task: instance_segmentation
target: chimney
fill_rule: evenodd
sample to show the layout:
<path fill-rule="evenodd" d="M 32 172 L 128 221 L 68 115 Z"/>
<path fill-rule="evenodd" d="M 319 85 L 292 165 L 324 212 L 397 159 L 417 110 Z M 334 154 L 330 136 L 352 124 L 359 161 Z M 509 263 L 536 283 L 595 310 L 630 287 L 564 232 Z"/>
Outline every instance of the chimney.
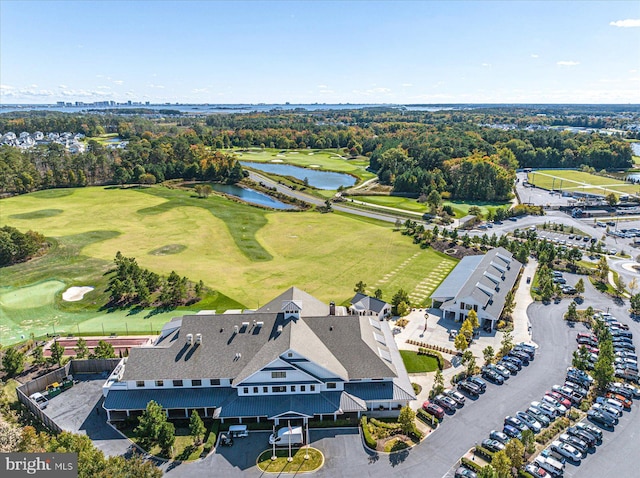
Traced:
<path fill-rule="evenodd" d="M 197 333 L 195 343 L 198 344 L 202 344 L 202 335 L 201 333 Z"/>
<path fill-rule="evenodd" d="M 335 315 L 335 302 L 333 301 L 331 301 L 329 305 L 329 315 Z"/>
<path fill-rule="evenodd" d="M 187 334 L 186 337 L 186 342 L 189 346 L 193 344 L 193 334 Z"/>

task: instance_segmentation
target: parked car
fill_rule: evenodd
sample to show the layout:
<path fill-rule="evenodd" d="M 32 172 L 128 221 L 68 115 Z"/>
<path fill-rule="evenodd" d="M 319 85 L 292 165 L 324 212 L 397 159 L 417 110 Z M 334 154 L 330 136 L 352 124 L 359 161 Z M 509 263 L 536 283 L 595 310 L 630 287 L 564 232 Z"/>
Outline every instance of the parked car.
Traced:
<path fill-rule="evenodd" d="M 517 370 L 521 370 L 523 365 L 524 365 L 522 360 L 514 355 L 507 355 L 503 357 L 502 361 L 507 361 L 513 364 L 517 367 Z"/>
<path fill-rule="evenodd" d="M 518 418 L 511 416 L 507 416 L 504 421 L 504 424 L 512 426 L 517 429 L 521 431 L 521 432 L 526 430 L 530 428 L 523 422 L 523 421 Z"/>
<path fill-rule="evenodd" d="M 564 443 L 559 440 L 553 441 L 550 448 L 560 454 L 564 456 L 569 460 L 576 462 L 580 462 L 583 456 L 581 452 L 571 445 Z"/>
<path fill-rule="evenodd" d="M 468 381 L 469 380 L 466 380 L 459 383 L 458 384 L 458 389 L 463 391 L 473 397 L 477 397 L 483 391 L 478 386 L 473 383 Z"/>
<path fill-rule="evenodd" d="M 552 391 L 559 394 L 563 397 L 568 400 L 573 404 L 578 404 L 582 400 L 583 396 L 577 392 L 567 387 L 556 385 L 552 386 Z"/>
<path fill-rule="evenodd" d="M 609 407 L 618 411 L 621 416 L 625 407 L 623 403 L 619 401 L 612 398 L 606 397 L 597 397 L 595 402 L 607 407 Z"/>
<path fill-rule="evenodd" d="M 578 437 L 571 435 L 567 433 L 563 433 L 557 438 L 562 442 L 568 444 L 572 446 L 580 452 L 583 457 L 588 453 L 589 446 L 586 442 Z"/>
<path fill-rule="evenodd" d="M 592 409 L 601 413 L 604 415 L 607 415 L 614 419 L 614 424 L 617 424 L 620 416 L 621 412 L 610 406 L 597 403 L 592 404 Z"/>
<path fill-rule="evenodd" d="M 603 437 L 603 434 L 601 429 L 591 424 L 583 422 L 580 422 L 575 425 L 576 428 L 587 431 L 596 437 L 598 441 L 601 441 Z"/>
<path fill-rule="evenodd" d="M 635 399 L 636 398 L 640 398 L 640 389 L 630 384 L 622 382 L 615 382 L 610 385 L 616 386 L 614 387 L 624 388 L 632 392 Z"/>
<path fill-rule="evenodd" d="M 553 407 L 557 410 L 560 415 L 562 415 L 566 414 L 567 410 L 567 408 L 556 400 L 556 399 L 550 396 L 546 395 L 542 398 L 542 402 L 545 402 L 552 407 Z"/>
<path fill-rule="evenodd" d="M 525 466 L 525 471 L 534 478 L 545 478 L 549 477 L 549 473 L 541 467 L 538 465 L 534 463 L 530 463 Z"/>
<path fill-rule="evenodd" d="M 461 466 L 456 469 L 454 477 L 457 478 L 477 478 L 477 474 L 471 470 L 465 467 Z"/>
<path fill-rule="evenodd" d="M 613 398 L 620 397 L 624 398 L 630 402 L 631 404 L 634 397 L 633 392 L 623 387 L 616 386 L 612 384 L 608 386 L 608 393 L 614 394 Z"/>
<path fill-rule="evenodd" d="M 572 436 L 576 437 L 582 440 L 587 444 L 588 448 L 594 447 L 598 441 L 597 437 L 593 435 L 593 434 L 586 430 L 575 427 L 570 427 L 567 429 L 567 433 Z"/>
<path fill-rule="evenodd" d="M 530 406 L 538 410 L 547 416 L 552 420 L 559 416 L 560 412 L 555 408 L 544 402 L 533 401 Z"/>
<path fill-rule="evenodd" d="M 605 427 L 613 428 L 616 423 L 617 418 L 606 415 L 596 410 L 588 410 L 587 413 L 587 418 L 595 423 L 597 423 Z"/>
<path fill-rule="evenodd" d="M 508 437 L 512 438 L 516 438 L 520 440 L 522 439 L 522 435 L 520 431 L 516 428 L 510 425 L 504 425 L 503 431 Z"/>
<path fill-rule="evenodd" d="M 482 377 L 496 384 L 501 385 L 504 383 L 504 379 L 502 376 L 492 369 L 488 368 L 483 368 L 482 371 Z"/>
<path fill-rule="evenodd" d="M 502 366 L 497 364 L 491 364 L 486 367 L 501 375 L 505 380 L 511 377 L 511 373 L 509 370 Z"/>
<path fill-rule="evenodd" d="M 560 393 L 553 391 L 548 391 L 547 390 L 546 395 L 551 397 L 564 406 L 567 410 L 571 408 L 572 404 L 570 400 L 565 397 L 563 397 Z"/>
<path fill-rule="evenodd" d="M 453 389 L 448 389 L 450 390 L 445 390 L 443 393 L 449 397 L 457 403 L 458 407 L 460 407 L 464 406 L 466 398 L 459 392 Z"/>
<path fill-rule="evenodd" d="M 445 412 L 443 408 L 436 404 L 428 401 L 424 401 L 422 408 L 427 412 L 434 416 L 440 420 L 444 419 Z"/>
<path fill-rule="evenodd" d="M 539 433 L 542 427 L 541 423 L 534 418 L 526 412 L 518 411 L 515 417 L 522 421 L 530 429 L 535 433 Z"/>
<path fill-rule="evenodd" d="M 546 457 L 541 455 L 535 459 L 535 463 L 546 471 L 555 478 L 562 476 L 564 471 L 564 464 L 552 457 Z"/>
<path fill-rule="evenodd" d="M 516 357 L 522 361 L 524 366 L 528 365 L 531 360 L 533 360 L 533 355 L 522 349 L 515 349 L 508 353 L 511 354 L 509 355 Z"/>
<path fill-rule="evenodd" d="M 504 433 L 496 430 L 492 430 L 489 435 L 489 439 L 496 440 L 504 444 L 505 444 L 509 441 L 509 437 Z"/>
<path fill-rule="evenodd" d="M 568 379 L 564 382 L 563 386 L 571 390 L 584 398 L 588 393 L 588 388 L 586 388 L 570 379 Z"/>
<path fill-rule="evenodd" d="M 482 446 L 490 451 L 494 452 L 498 452 L 499 451 L 504 450 L 505 446 L 504 444 L 497 440 L 490 439 L 486 439 L 482 441 Z"/>
<path fill-rule="evenodd" d="M 570 366 L 567 370 L 567 374 L 568 376 L 572 376 L 577 378 L 582 382 L 586 382 L 590 385 L 593 381 L 593 379 L 590 375 L 583 371 Z"/>
<path fill-rule="evenodd" d="M 517 374 L 517 372 L 521 369 L 513 363 L 505 359 L 503 359 L 496 365 L 504 367 L 506 369 L 513 375 Z"/>
<path fill-rule="evenodd" d="M 438 405 L 446 411 L 449 412 L 454 412 L 457 408 L 457 404 L 454 400 L 447 396 L 443 394 L 438 394 L 433 400 L 434 403 Z"/>
<path fill-rule="evenodd" d="M 638 383 L 639 379 L 638 376 L 638 372 L 627 368 L 623 369 L 616 369 L 615 372 L 615 377 L 620 378 L 631 381 L 637 383 Z"/>
<path fill-rule="evenodd" d="M 525 411 L 534 418 L 544 427 L 545 427 L 549 426 L 550 422 L 550 418 L 539 410 L 535 408 L 531 407 L 530 407 Z"/>
<path fill-rule="evenodd" d="M 483 380 L 478 377 L 474 376 L 471 377 L 466 380 L 474 384 L 483 392 L 486 390 L 486 384 Z"/>

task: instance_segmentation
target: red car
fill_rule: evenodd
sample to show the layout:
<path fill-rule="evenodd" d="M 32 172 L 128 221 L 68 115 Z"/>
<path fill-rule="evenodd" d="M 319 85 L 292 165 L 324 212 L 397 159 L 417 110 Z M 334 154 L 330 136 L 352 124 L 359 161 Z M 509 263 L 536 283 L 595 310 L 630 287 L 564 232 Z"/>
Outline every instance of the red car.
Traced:
<path fill-rule="evenodd" d="M 545 395 L 549 396 L 553 398 L 568 409 L 570 409 L 572 405 L 571 401 L 559 393 L 554 391 L 547 391 Z"/>
<path fill-rule="evenodd" d="M 425 403 L 424 401 L 422 408 L 427 412 L 434 416 L 440 420 L 444 418 L 445 412 L 443 408 L 436 404 L 428 401 L 426 401 Z"/>

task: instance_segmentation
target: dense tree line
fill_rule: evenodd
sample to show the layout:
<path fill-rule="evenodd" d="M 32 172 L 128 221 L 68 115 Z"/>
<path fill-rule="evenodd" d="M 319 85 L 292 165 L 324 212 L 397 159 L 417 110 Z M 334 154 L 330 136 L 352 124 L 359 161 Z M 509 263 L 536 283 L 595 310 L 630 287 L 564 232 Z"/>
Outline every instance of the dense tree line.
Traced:
<path fill-rule="evenodd" d="M 9 226 L 4 226 L 0 228 L 0 267 L 14 264 L 28 260 L 42 251 L 48 244 L 45 238 L 42 234 L 30 230 L 24 233 L 13 227 Z"/>
<path fill-rule="evenodd" d="M 625 168 L 632 164 L 631 147 L 619 137 L 596 133 L 586 134 L 545 128 L 556 124 L 576 122 L 580 118 L 610 126 L 632 121 L 635 117 L 610 113 L 599 115 L 585 111 L 556 107 L 539 116 L 540 108 L 506 108 L 491 107 L 465 110 L 409 111 L 387 108 L 333 111 L 278 111 L 244 114 L 218 114 L 205 117 L 178 117 L 178 124 L 168 124 L 164 118 L 114 115 L 29 115 L 0 117 L 0 130 L 71 130 L 92 136 L 102 131 L 118 133 L 120 137 L 131 141 L 125 150 L 107 150 L 94 140 L 83 154 L 70 156 L 55 145 L 35 148 L 23 154 L 5 151 L 0 154 L 0 192 L 24 192 L 41 188 L 112 183 L 151 183 L 177 178 L 234 182 L 242 177 L 242 169 L 234 158 L 218 151 L 229 148 L 267 147 L 283 149 L 302 148 L 335 148 L 351 155 L 364 155 L 370 158 L 370 169 L 377 171 L 382 182 L 393 186 L 396 192 L 427 194 L 434 190 L 463 199 L 505 199 L 509 194 L 514 168 L 519 167 L 558 167 L 575 168 L 585 165 L 596 169 Z M 483 181 L 474 188 L 469 187 L 480 173 Z M 496 124 L 512 124 L 516 129 L 490 127 Z"/>
<path fill-rule="evenodd" d="M 196 284 L 190 283 L 186 277 L 180 277 L 174 270 L 166 278 L 139 266 L 135 258 L 124 257 L 119 250 L 114 260 L 116 266 L 112 273 L 114 274 L 109 283 L 110 298 L 111 304 L 119 306 L 130 306 L 134 305 L 145 306 L 153 305 L 174 307 L 188 303 L 197 299 L 205 290 L 202 280 Z"/>

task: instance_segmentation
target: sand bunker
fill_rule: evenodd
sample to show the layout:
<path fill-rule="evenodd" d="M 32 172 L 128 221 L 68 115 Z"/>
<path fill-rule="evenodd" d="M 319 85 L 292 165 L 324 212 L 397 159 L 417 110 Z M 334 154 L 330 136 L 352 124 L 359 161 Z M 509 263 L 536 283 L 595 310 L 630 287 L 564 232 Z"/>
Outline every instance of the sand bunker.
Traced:
<path fill-rule="evenodd" d="M 284 161 L 280 159 L 274 159 L 269 162 L 276 163 L 283 163 Z"/>
<path fill-rule="evenodd" d="M 320 168 L 320 165 L 314 164 L 310 164 L 309 167 L 312 168 Z"/>
<path fill-rule="evenodd" d="M 71 302 L 78 301 L 82 300 L 85 294 L 93 290 L 94 287 L 85 286 L 83 287 L 71 287 L 66 290 L 62 295 L 63 300 Z"/>

